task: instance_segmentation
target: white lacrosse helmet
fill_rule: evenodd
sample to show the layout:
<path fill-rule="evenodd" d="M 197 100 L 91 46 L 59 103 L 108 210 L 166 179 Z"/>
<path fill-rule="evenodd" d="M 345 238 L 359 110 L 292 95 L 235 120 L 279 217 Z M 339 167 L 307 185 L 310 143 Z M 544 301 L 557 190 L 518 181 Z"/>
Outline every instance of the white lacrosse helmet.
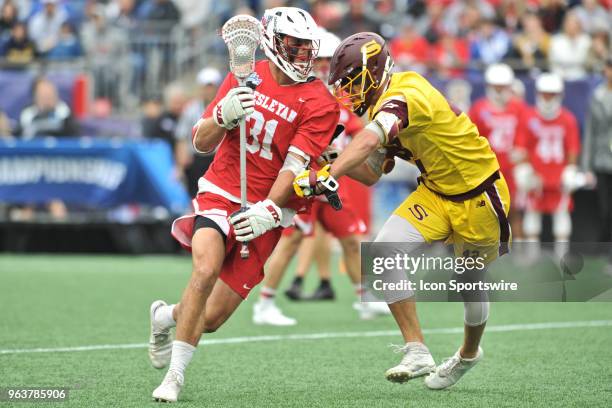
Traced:
<path fill-rule="evenodd" d="M 487 98 L 497 106 L 503 106 L 509 101 L 512 96 L 512 85 L 514 81 L 514 71 L 506 64 L 498 63 L 500 64 L 492 64 L 486 69 L 485 74 L 486 92 Z M 500 90 L 496 87 L 504 87 L 504 90 Z"/>
<path fill-rule="evenodd" d="M 320 39 L 321 43 L 317 58 L 332 58 L 336 48 L 340 45 L 341 41 L 339 37 L 333 33 L 332 33 L 322 28 L 320 30 Z"/>
<path fill-rule="evenodd" d="M 561 109 L 564 89 L 564 83 L 559 75 L 552 73 L 543 73 L 536 79 L 536 107 L 541 116 L 546 119 L 551 120 L 557 117 Z M 542 94 L 552 94 L 555 96 L 546 98 Z"/>
<path fill-rule="evenodd" d="M 317 25 L 309 13 L 299 8 L 293 7 L 278 7 L 266 10 L 262 19 L 264 30 L 261 45 L 267 57 L 280 69 L 293 80 L 297 82 L 304 82 L 308 80 L 315 59 L 319 49 L 319 38 Z M 287 36 L 309 41 L 309 45 L 288 46 L 285 40 Z M 306 49 L 308 57 L 302 61 L 296 61 L 298 54 Z"/>
<path fill-rule="evenodd" d="M 513 70 L 506 64 L 500 63 L 498 64 L 493 64 L 489 65 L 485 72 L 485 81 L 487 85 L 511 86 L 514 80 L 514 75 Z"/>

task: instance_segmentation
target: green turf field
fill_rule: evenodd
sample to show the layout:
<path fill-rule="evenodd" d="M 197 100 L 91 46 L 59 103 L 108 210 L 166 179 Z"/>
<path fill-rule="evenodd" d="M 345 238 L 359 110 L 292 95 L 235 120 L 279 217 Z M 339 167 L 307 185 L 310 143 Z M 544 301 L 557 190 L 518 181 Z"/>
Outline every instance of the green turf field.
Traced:
<path fill-rule="evenodd" d="M 437 406 L 460 407 L 506 407 L 529 406 L 612 407 L 612 303 L 515 303 L 493 304 L 489 326 L 493 329 L 484 338 L 485 359 L 453 389 L 435 392 L 426 389 L 421 379 L 402 385 L 387 383 L 382 373 L 400 360 L 387 346 L 400 340 L 391 317 L 360 322 L 351 308 L 353 297 L 346 276 L 334 276 L 339 300 L 328 303 L 290 303 L 280 296 L 279 303 L 287 314 L 300 320 L 295 328 L 257 327 L 251 323 L 252 296 L 220 331 L 205 338 L 214 342 L 200 347 L 188 371 L 179 407 L 413 407 Z M 148 338 L 148 305 L 157 298 L 176 302 L 189 275 L 190 259 L 183 257 L 1 256 L 0 265 L 0 387 L 66 386 L 71 388 L 69 402 L 42 404 L 51 407 L 154 407 L 150 394 L 165 374 L 150 367 L 144 345 Z M 428 344 L 438 362 L 454 353 L 462 338 L 459 330 L 441 330 L 461 327 L 463 315 L 462 304 L 421 303 L 420 313 Z M 64 348 L 68 351 L 32 352 L 38 348 Z M 94 348 L 77 351 L 75 347 L 108 345 L 107 349 Z M 252 337 L 229 343 L 222 339 Z M 326 338 L 304 339 L 304 333 Z M 16 407 L 32 406 L 27 403 L 15 403 Z M 561 329 L 561 322 L 574 322 Z"/>

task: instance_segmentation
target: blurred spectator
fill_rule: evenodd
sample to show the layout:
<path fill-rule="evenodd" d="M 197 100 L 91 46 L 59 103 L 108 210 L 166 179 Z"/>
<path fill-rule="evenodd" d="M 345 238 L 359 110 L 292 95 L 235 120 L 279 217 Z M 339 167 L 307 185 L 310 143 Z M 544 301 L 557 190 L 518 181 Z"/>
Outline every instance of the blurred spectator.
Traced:
<path fill-rule="evenodd" d="M 600 221 L 601 229 L 599 240 L 606 242 L 612 241 L 612 54 L 606 61 L 605 72 L 605 81 L 594 91 L 586 124 L 584 136 L 584 149 L 582 159 L 582 164 L 585 170 L 595 172 L 597 180 L 597 190 L 599 199 Z"/>
<path fill-rule="evenodd" d="M 28 30 L 30 36 L 35 43 L 39 53 L 43 54 L 55 47 L 59 39 L 62 25 L 67 19 L 68 15 L 64 8 L 58 5 L 58 0 L 42 0 L 43 9 L 34 15 L 29 21 Z"/>
<path fill-rule="evenodd" d="M 556 33 L 560 28 L 564 18 L 567 8 L 567 0 L 540 0 L 539 14 L 544 28 L 548 33 Z"/>
<path fill-rule="evenodd" d="M 150 138 L 158 138 L 166 141 L 171 145 L 174 151 L 175 143 L 175 134 L 179 118 L 187 102 L 187 97 L 182 86 L 175 84 L 169 84 L 164 91 L 164 111 L 158 101 L 154 100 L 148 102 L 145 106 L 145 118 L 143 122 L 143 136 Z"/>
<path fill-rule="evenodd" d="M 572 80 L 581 79 L 586 76 L 586 64 L 587 58 L 591 45 L 591 40 L 589 36 L 583 32 L 580 21 L 575 13 L 571 12 L 566 15 L 563 26 L 563 32 L 555 35 L 552 37 L 549 55 L 549 61 L 551 70 L 566 80 Z"/>
<path fill-rule="evenodd" d="M 11 30 L 11 35 L 5 44 L 2 51 L 2 55 L 6 61 L 8 63 L 13 66 L 24 66 L 32 62 L 37 54 L 35 45 L 27 36 L 27 26 L 23 23 L 16 23 Z"/>
<path fill-rule="evenodd" d="M 439 38 L 439 34 L 445 31 L 443 24 L 444 9 L 442 1 L 428 1 L 426 6 L 425 13 L 421 15 L 415 23 L 415 30 L 423 35 L 429 43 L 433 43 Z"/>
<path fill-rule="evenodd" d="M 375 22 L 371 20 L 371 14 L 368 8 L 369 6 L 367 0 L 349 0 L 349 9 L 348 11 L 339 22 L 337 27 L 332 27 L 332 30 L 341 38 L 345 38 L 357 32 L 368 31 L 377 31 L 377 27 Z"/>
<path fill-rule="evenodd" d="M 329 30 L 338 27 L 338 24 L 342 17 L 342 8 L 339 2 L 324 0 L 314 0 L 310 12 L 313 18 L 317 23 L 320 26 Z"/>
<path fill-rule="evenodd" d="M 181 25 L 186 28 L 196 28 L 202 25 L 205 21 L 211 17 L 212 12 L 211 8 L 214 6 L 215 0 L 173 0 L 182 17 L 181 21 Z M 240 10 L 236 10 L 236 14 L 245 14 L 254 15 L 254 11 L 247 7 L 246 9 Z"/>
<path fill-rule="evenodd" d="M 462 75 L 464 68 L 468 65 L 470 56 L 469 45 L 466 40 L 460 38 L 456 38 L 449 33 L 441 33 L 439 40 L 434 44 L 432 44 L 432 50 L 430 56 L 430 64 L 438 73 L 441 77 L 456 77 Z"/>
<path fill-rule="evenodd" d="M 108 5 L 105 11 L 109 21 L 114 26 L 125 29 L 129 29 L 133 27 L 136 17 L 136 5 L 135 0 L 111 0 Z"/>
<path fill-rule="evenodd" d="M 214 68 L 204 68 L 197 74 L 198 94 L 195 99 L 188 104 L 181 115 L 175 132 L 176 144 L 175 154 L 177 166 L 184 174 L 190 196 L 195 196 L 198 189 L 197 183 L 199 178 L 203 175 L 212 161 L 215 152 L 208 154 L 197 154 L 194 149 L 192 143 L 192 128 L 201 117 L 207 106 L 215 97 L 217 90 L 223 79 L 219 71 Z"/>
<path fill-rule="evenodd" d="M 1 5 L 0 10 L 0 44 L 7 40 L 10 35 L 11 30 L 13 26 L 17 23 L 18 19 L 18 11 L 16 7 L 12 1 L 8 0 Z"/>
<path fill-rule="evenodd" d="M 523 31 L 515 36 L 513 43 L 513 47 L 509 55 L 511 65 L 515 66 L 515 70 L 523 68 L 530 69 L 534 67 L 544 68 L 546 66 L 550 44 L 550 36 L 543 28 L 539 17 L 533 13 L 527 13 L 521 19 Z"/>
<path fill-rule="evenodd" d="M 399 31 L 399 35 L 390 42 L 390 51 L 397 66 L 402 70 L 413 70 L 421 73 L 425 72 L 428 55 L 429 45 L 425 38 L 421 37 L 416 30 L 413 18 L 405 18 Z"/>
<path fill-rule="evenodd" d="M 459 35 L 459 24 L 461 20 L 461 16 L 469 9 L 477 10 L 480 17 L 485 20 L 493 20 L 495 16 L 495 12 L 492 6 L 484 0 L 465 0 L 463 1 L 454 1 L 450 6 L 445 9 L 443 22 L 445 31 L 446 31 L 454 35 Z"/>
<path fill-rule="evenodd" d="M 0 110 L 0 138 L 3 138 L 12 137 L 12 131 L 9 118 L 8 117 L 4 112 Z"/>
<path fill-rule="evenodd" d="M 46 54 L 46 59 L 59 60 L 67 60 L 77 58 L 83 56 L 83 51 L 79 39 L 74 30 L 73 26 L 70 23 L 66 22 L 62 24 L 57 44 Z"/>
<path fill-rule="evenodd" d="M 153 21 L 174 22 L 178 22 L 181 17 L 177 8 L 171 0 L 146 0 L 138 7 L 137 13 L 140 19 L 144 20 Z"/>
<path fill-rule="evenodd" d="M 598 0 L 582 0 L 582 4 L 573 9 L 574 11 L 581 22 L 583 28 L 589 33 L 594 33 L 594 28 L 603 27 L 608 27 L 608 31 L 610 28 L 612 23 L 612 19 L 609 13 L 599 4 Z"/>
<path fill-rule="evenodd" d="M 479 10 L 475 7 L 466 7 L 460 15 L 457 30 L 456 36 L 461 38 L 465 38 L 476 29 L 481 19 L 481 15 Z"/>
<path fill-rule="evenodd" d="M 607 28 L 601 27 L 598 29 L 593 31 L 591 45 L 587 58 L 586 65 L 589 70 L 596 73 L 603 72 L 608 55 L 610 55 L 610 36 Z"/>
<path fill-rule="evenodd" d="M 18 21 L 24 21 L 28 19 L 31 15 L 33 3 L 36 3 L 36 0 L 0 0 L 0 7 L 6 3 L 9 2 L 13 3 L 16 7 L 18 13 L 17 18 Z"/>
<path fill-rule="evenodd" d="M 524 16 L 528 8 L 528 0 L 502 0 L 496 9 L 496 18 L 500 25 L 511 32 L 516 32 L 521 24 L 522 17 Z"/>
<path fill-rule="evenodd" d="M 21 113 L 19 121 L 20 132 L 22 139 L 29 139 L 38 136 L 76 136 L 78 132 L 72 114 L 71 110 L 68 105 L 59 99 L 57 88 L 53 83 L 45 79 L 40 79 L 35 83 L 33 94 L 34 104 L 24 109 Z"/>
<path fill-rule="evenodd" d="M 83 45 L 91 69 L 94 77 L 94 98 L 109 98 L 113 101 L 118 102 L 118 83 L 120 79 L 120 75 L 123 64 L 122 64 L 127 46 L 128 40 L 125 30 L 108 24 L 103 7 L 99 6 L 93 9 L 89 20 L 84 23 L 81 30 Z"/>
<path fill-rule="evenodd" d="M 470 53 L 472 61 L 484 65 L 489 65 L 501 61 L 509 51 L 510 47 L 510 38 L 508 34 L 499 27 L 495 25 L 493 21 L 489 19 L 484 19 L 480 21 L 478 29 L 475 33 L 470 45 Z"/>

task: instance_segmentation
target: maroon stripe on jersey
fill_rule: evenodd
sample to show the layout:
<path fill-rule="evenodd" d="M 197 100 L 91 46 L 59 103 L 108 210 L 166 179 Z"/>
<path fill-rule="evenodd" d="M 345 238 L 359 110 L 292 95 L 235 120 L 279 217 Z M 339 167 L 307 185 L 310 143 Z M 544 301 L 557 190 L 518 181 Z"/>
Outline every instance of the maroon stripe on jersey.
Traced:
<path fill-rule="evenodd" d="M 491 201 L 495 212 L 498 218 L 500 227 L 500 239 L 499 256 L 503 255 L 509 252 L 510 227 L 509 222 L 503 208 L 502 202 L 494 185 L 490 185 L 485 191 Z"/>
<path fill-rule="evenodd" d="M 408 112 L 407 103 L 403 101 L 395 100 L 389 100 L 383 104 L 377 113 L 381 112 L 385 112 L 393 114 L 400 119 L 401 125 L 401 130 L 407 127 L 409 122 L 408 119 Z"/>

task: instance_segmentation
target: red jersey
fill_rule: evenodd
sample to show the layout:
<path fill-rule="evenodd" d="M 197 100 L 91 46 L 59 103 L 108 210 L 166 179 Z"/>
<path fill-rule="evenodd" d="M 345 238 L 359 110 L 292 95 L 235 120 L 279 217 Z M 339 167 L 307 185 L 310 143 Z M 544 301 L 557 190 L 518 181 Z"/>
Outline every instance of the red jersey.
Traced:
<path fill-rule="evenodd" d="M 250 203 L 265 199 L 275 181 L 289 151 L 311 159 L 319 157 L 328 144 L 338 122 L 339 112 L 338 103 L 320 80 L 284 86 L 278 84 L 271 73 L 268 59 L 256 63 L 255 70 L 252 77 L 257 85 L 255 92 L 255 111 L 247 119 L 247 196 Z M 239 156 L 239 127 L 226 132 L 211 165 L 205 174 L 200 184 L 202 191 L 210 191 L 223 196 L 232 201 L 239 202 L 240 192 Z M 212 103 L 208 107 L 202 117 L 207 118 L 211 117 L 214 106 L 224 97 L 231 88 L 238 86 L 236 78 L 230 73 L 225 79 Z"/>
<path fill-rule="evenodd" d="M 477 127 L 481 135 L 487 138 L 492 149 L 495 152 L 502 171 L 507 178 L 512 176 L 512 163 L 510 159 L 510 154 L 514 146 L 516 136 L 521 116 L 526 109 L 526 105 L 522 102 L 515 100 L 510 101 L 505 108 L 501 109 L 497 107 L 486 98 L 481 98 L 474 103 L 470 110 L 469 116 Z"/>
<path fill-rule="evenodd" d="M 542 118 L 535 108 L 529 108 L 522 122 L 517 135 L 516 146 L 525 149 L 528 154 L 529 161 L 534 169 L 541 179 L 543 184 L 543 190 L 561 190 L 561 177 L 563 170 L 568 163 L 568 155 L 578 155 L 580 150 L 579 130 L 576 119 L 571 112 L 563 107 L 557 118 L 550 120 Z"/>

